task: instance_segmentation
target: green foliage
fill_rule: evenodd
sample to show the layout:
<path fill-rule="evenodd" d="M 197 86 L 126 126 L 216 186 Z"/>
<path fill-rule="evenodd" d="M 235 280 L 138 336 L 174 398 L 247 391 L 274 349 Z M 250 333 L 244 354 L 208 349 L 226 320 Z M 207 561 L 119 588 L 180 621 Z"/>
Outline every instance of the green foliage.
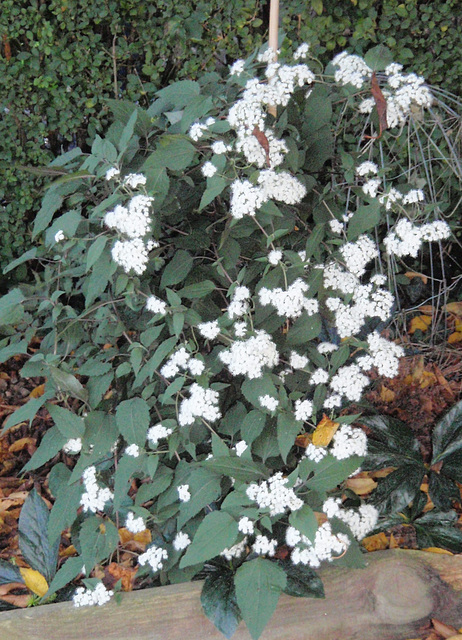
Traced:
<path fill-rule="evenodd" d="M 49 596 L 85 570 L 88 578 L 95 564 L 104 564 L 119 546 L 118 528 L 130 517 L 139 517 L 152 534 L 153 543 L 140 562 L 140 575 L 154 572 L 156 585 L 209 573 L 203 598 L 205 611 L 225 634 L 231 634 L 241 615 L 255 639 L 270 619 L 282 591 L 300 596 L 323 597 L 322 586 L 312 569 L 321 563 L 313 548 L 321 542 L 317 517 L 329 497 L 341 496 L 344 482 L 362 464 L 366 440 L 357 428 L 352 450 L 335 451 L 336 439 L 306 456 L 296 442 L 298 434 L 308 441 L 324 411 L 335 419 L 341 405 L 357 399 L 346 389 L 332 405 L 333 379 L 345 365 L 353 367 L 368 351 L 366 324 L 364 335 L 340 334 L 332 298 L 349 310 L 355 303 L 353 290 L 344 291 L 326 281 L 324 265 L 336 265 L 345 276 L 343 245 L 376 226 L 378 236 L 404 214 L 425 221 L 435 212 L 431 202 L 386 210 L 382 201 L 364 193 L 355 169 L 364 159 L 358 151 L 358 133 L 364 126 L 349 88 L 323 76 L 306 100 L 306 87 L 295 86 L 291 102 L 279 105 L 273 136 L 285 139 L 289 150 L 271 175 L 307 190 L 299 199 L 277 194 L 252 211 L 238 216 L 232 190 L 241 180 L 249 194 L 266 174 L 265 158 L 258 164 L 236 149 L 236 135 L 228 122 L 229 108 L 239 100 L 246 80 L 264 72 L 256 58 L 247 61 L 243 77 L 204 73 L 196 81 L 184 80 L 156 92 L 152 104 L 111 101 L 114 118 L 105 135 L 93 134 L 91 149 L 65 153 L 46 170 L 61 167 L 49 184 L 33 227 L 37 250 L 29 254 L 32 282 L 20 284 L 0 300 L 1 357 L 25 352 L 33 336 L 41 345 L 26 360 L 21 375 L 47 378 L 43 396 L 30 400 L 7 419 L 5 429 L 32 418 L 45 405 L 53 422 L 24 471 L 35 470 L 59 454 L 49 478 L 55 502 L 47 523 L 46 542 L 52 551 L 63 529 L 69 527 L 78 556 L 67 561 L 50 583 Z M 427 185 L 411 123 L 369 148 L 370 159 L 392 158 L 380 171 L 405 194 L 411 186 Z M 362 553 L 348 524 L 334 514 L 324 528 L 338 565 L 362 566 Z M 422 470 L 412 441 L 401 430 L 382 425 L 376 453 L 382 463 L 401 453 L 404 441 L 415 472 L 407 483 L 409 496 Z M 302 283 L 304 308 L 292 313 L 292 293 L 282 309 L 264 302 L 265 290 L 287 294 Z M 132 211 L 124 231 L 113 224 L 114 216 L 140 198 L 148 198 L 149 220 Z M 456 428 L 447 441 L 441 432 L 438 464 L 451 466 L 459 436 Z M 299 537 L 301 560 L 288 566 L 283 558 L 292 529 Z M 274 482 L 293 508 L 254 498 L 269 491 Z M 431 140 L 441 132 L 422 109 L 415 116 Z M 339 432 L 348 440 L 348 427 L 358 416 L 342 416 Z M 236 371 L 231 363 L 232 348 L 245 346 Z M 213 154 L 211 144 L 220 141 L 230 145 L 231 151 Z M 246 141 L 262 154 L 258 138 L 249 130 Z M 130 235 L 132 221 L 148 225 L 144 232 Z M 318 368 L 328 375 L 322 383 L 311 381 Z M 203 323 L 214 322 L 215 337 L 208 337 Z M 136 188 L 129 181 L 140 172 L 146 177 Z M 203 175 L 207 161 L 217 170 L 213 177 Z M 190 125 L 203 124 L 201 137 L 193 136 Z M 393 503 L 406 504 L 396 485 Z M 329 343 L 332 353 L 318 351 L 319 343 Z M 344 225 L 340 234 L 331 227 L 333 220 Z M 392 451 L 384 450 L 391 431 Z M 355 287 L 362 287 L 360 277 L 353 276 Z M 351 232 L 343 220 L 351 217 Z M 138 484 L 135 497 L 129 489 Z"/>

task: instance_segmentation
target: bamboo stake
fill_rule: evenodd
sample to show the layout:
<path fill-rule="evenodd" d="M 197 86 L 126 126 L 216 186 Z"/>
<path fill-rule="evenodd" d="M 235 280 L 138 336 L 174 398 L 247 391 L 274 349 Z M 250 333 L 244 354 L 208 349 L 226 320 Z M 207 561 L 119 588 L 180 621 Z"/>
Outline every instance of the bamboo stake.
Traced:
<path fill-rule="evenodd" d="M 279 16 L 279 0 L 270 0 L 269 32 L 269 48 L 273 50 L 273 61 L 277 62 L 278 40 Z M 274 105 L 270 105 L 268 108 L 268 112 L 276 118 L 277 114 L 277 107 Z"/>

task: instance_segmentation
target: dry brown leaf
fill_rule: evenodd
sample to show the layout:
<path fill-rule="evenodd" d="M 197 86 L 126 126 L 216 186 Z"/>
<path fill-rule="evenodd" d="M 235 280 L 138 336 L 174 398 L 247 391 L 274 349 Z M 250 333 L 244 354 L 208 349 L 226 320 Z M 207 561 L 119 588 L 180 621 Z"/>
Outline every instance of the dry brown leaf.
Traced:
<path fill-rule="evenodd" d="M 132 591 L 133 589 L 137 568 L 125 567 L 113 562 L 106 568 L 105 575 L 105 583 L 107 587 L 112 588 L 120 579 L 122 591 Z"/>
<path fill-rule="evenodd" d="M 458 635 L 451 636 L 448 638 L 446 639 L 449 640 L 462 640 L 462 634 L 456 634 Z"/>
<path fill-rule="evenodd" d="M 393 402 L 395 399 L 396 395 L 394 391 L 388 388 L 384 385 L 382 383 L 380 391 L 380 398 L 383 402 L 388 403 Z"/>
<path fill-rule="evenodd" d="M 382 531 L 380 533 L 364 538 L 361 543 L 367 551 L 371 552 L 379 550 L 383 550 L 388 548 L 389 544 L 388 540 L 386 536 Z"/>
<path fill-rule="evenodd" d="M 389 547 L 390 549 L 399 548 L 400 546 L 398 542 L 393 534 L 390 535 L 389 543 Z"/>
<path fill-rule="evenodd" d="M 462 302 L 453 302 L 446 305 L 445 304 L 445 309 L 447 312 L 452 314 L 456 316 L 462 317 Z"/>
<path fill-rule="evenodd" d="M 35 447 L 36 443 L 36 439 L 31 437 L 25 437 L 17 440 L 10 445 L 8 449 L 10 453 L 21 451 L 31 446 Z"/>
<path fill-rule="evenodd" d="M 312 435 L 312 441 L 313 445 L 323 447 L 328 446 L 337 430 L 340 425 L 340 423 L 332 421 L 326 414 L 323 414 L 323 417 L 316 427 L 316 428 Z"/>
<path fill-rule="evenodd" d="M 300 435 L 296 437 L 295 444 L 300 447 L 307 448 L 308 446 L 312 441 L 312 434 L 308 434 L 306 433 Z"/>
<path fill-rule="evenodd" d="M 62 557 L 69 557 L 77 554 L 77 551 L 74 545 L 71 544 L 66 548 L 59 552 L 59 556 Z"/>
<path fill-rule="evenodd" d="M 354 491 L 357 495 L 362 496 L 367 495 L 377 487 L 377 483 L 373 479 L 369 477 L 361 477 L 357 478 L 349 478 L 346 483 L 346 487 Z"/>
<path fill-rule="evenodd" d="M 397 469 L 394 467 L 388 467 L 386 468 L 375 471 L 373 471 L 369 472 L 370 477 L 375 478 L 384 478 L 388 476 L 391 473 Z"/>
<path fill-rule="evenodd" d="M 457 636 L 459 631 L 454 627 L 446 624 L 442 622 L 435 618 L 432 618 L 431 621 L 436 632 L 440 634 L 443 638 L 447 639 L 454 635 Z"/>
<path fill-rule="evenodd" d="M 410 279 L 414 278 L 416 277 L 421 279 L 424 285 L 425 284 L 426 285 L 428 281 L 428 277 L 422 273 L 409 271 L 404 273 L 404 275 Z"/>
<path fill-rule="evenodd" d="M 29 395 L 29 398 L 36 398 L 40 397 L 44 394 L 45 388 L 45 384 L 40 384 L 31 391 Z"/>

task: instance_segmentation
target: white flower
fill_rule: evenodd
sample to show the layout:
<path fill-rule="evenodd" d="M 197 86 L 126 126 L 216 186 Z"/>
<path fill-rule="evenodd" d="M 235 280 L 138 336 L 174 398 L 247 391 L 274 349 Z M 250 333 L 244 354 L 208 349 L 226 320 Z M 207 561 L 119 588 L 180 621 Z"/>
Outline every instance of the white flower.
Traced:
<path fill-rule="evenodd" d="M 375 174 L 379 173 L 378 172 L 378 168 L 377 164 L 374 163 L 369 161 L 365 161 L 356 168 L 356 174 L 359 176 L 364 176 L 370 173 Z"/>
<path fill-rule="evenodd" d="M 333 233 L 337 233 L 338 234 L 342 233 L 344 230 L 344 223 L 336 219 L 334 219 L 329 221 L 329 225 Z"/>
<path fill-rule="evenodd" d="M 178 532 L 173 542 L 173 546 L 175 550 L 180 551 L 181 551 L 188 547 L 191 542 L 190 538 L 189 538 L 188 534 L 182 532 Z"/>
<path fill-rule="evenodd" d="M 298 179 L 286 172 L 277 173 L 271 169 L 267 169 L 260 172 L 258 179 L 258 183 L 260 184 L 264 200 L 273 199 L 289 204 L 295 204 L 302 201 L 306 193 L 306 188 Z M 278 163 L 273 161 L 270 165 L 274 166 Z M 279 163 L 283 161 L 282 156 Z"/>
<path fill-rule="evenodd" d="M 264 287 L 260 289 L 258 294 L 260 303 L 264 306 L 271 305 L 275 307 L 279 316 L 289 318 L 298 318 L 305 310 L 308 315 L 312 315 L 318 311 L 319 306 L 317 300 L 304 296 L 309 288 L 308 284 L 298 277 L 286 290 L 279 288 L 271 290 Z"/>
<path fill-rule="evenodd" d="M 323 459 L 327 453 L 327 448 L 313 445 L 312 443 L 309 443 L 305 451 L 305 457 L 317 463 Z"/>
<path fill-rule="evenodd" d="M 277 544 L 277 540 L 275 539 L 269 540 L 266 536 L 262 535 L 257 535 L 254 543 L 252 546 L 252 551 L 258 554 L 263 555 L 267 555 L 271 557 L 275 555 Z"/>
<path fill-rule="evenodd" d="M 221 553 L 222 557 L 223 555 L 227 561 L 231 561 L 234 558 L 238 558 L 242 556 L 245 550 L 247 542 L 247 535 L 242 541 L 234 545 L 230 548 L 225 548 Z"/>
<path fill-rule="evenodd" d="M 55 235 L 54 238 L 54 242 L 57 243 L 65 239 L 66 236 L 62 230 L 58 230 Z"/>
<path fill-rule="evenodd" d="M 73 597 L 73 602 L 75 607 L 86 606 L 103 605 L 109 601 L 114 594 L 113 590 L 107 590 L 104 584 L 101 582 L 93 589 L 86 589 L 82 586 L 77 588 Z"/>
<path fill-rule="evenodd" d="M 163 560 L 168 559 L 168 554 L 166 550 L 154 545 L 147 549 L 145 553 L 141 554 L 138 559 L 139 564 L 142 566 L 149 564 L 153 572 L 156 572 L 163 568 Z"/>
<path fill-rule="evenodd" d="M 208 178 L 213 177 L 217 171 L 217 168 L 211 163 L 213 162 L 208 161 L 202 166 L 201 171 L 204 176 Z"/>
<path fill-rule="evenodd" d="M 219 396 L 218 392 L 211 389 L 205 389 L 194 382 L 189 389 L 190 397 L 183 399 L 180 405 L 178 417 L 178 421 L 181 426 L 193 424 L 196 418 L 201 417 L 210 422 L 214 422 L 222 416 L 218 407 Z"/>
<path fill-rule="evenodd" d="M 253 534 L 254 532 L 254 523 L 247 517 L 241 517 L 239 521 L 238 526 L 239 531 L 240 531 L 245 534 Z"/>
<path fill-rule="evenodd" d="M 289 363 L 292 368 L 297 369 L 304 369 L 307 365 L 309 361 L 309 359 L 305 356 L 301 355 L 296 352 L 292 351 L 290 356 L 290 360 Z"/>
<path fill-rule="evenodd" d="M 97 485 L 96 476 L 96 470 L 95 466 L 89 466 L 83 473 L 82 477 L 85 490 L 80 499 L 80 503 L 83 507 L 84 512 L 90 511 L 94 513 L 97 511 L 102 511 L 106 503 L 114 498 L 113 493 L 107 488 L 102 488 Z"/>
<path fill-rule="evenodd" d="M 66 454 L 73 455 L 77 454 L 81 451 L 82 447 L 82 439 L 80 438 L 75 438 L 67 441 L 63 446 L 63 450 Z"/>
<path fill-rule="evenodd" d="M 413 189 L 408 192 L 403 198 L 403 204 L 407 204 L 420 202 L 424 200 L 424 194 L 422 190 L 418 189 Z"/>
<path fill-rule="evenodd" d="M 139 174 L 129 173 L 124 179 L 121 186 L 127 186 L 133 189 L 140 185 L 146 185 L 146 178 L 143 174 Z"/>
<path fill-rule="evenodd" d="M 151 295 L 153 296 L 148 297 L 146 301 L 146 308 L 153 313 L 156 314 L 166 315 L 167 303 L 156 297 L 157 296 Z"/>
<path fill-rule="evenodd" d="M 124 241 L 116 241 L 111 252 L 113 260 L 122 267 L 127 274 L 132 270 L 140 276 L 146 269 L 149 258 L 147 246 L 144 243 L 141 238 L 133 238 L 135 239 Z"/>
<path fill-rule="evenodd" d="M 247 443 L 243 440 L 242 440 L 238 442 L 237 442 L 234 448 L 238 457 L 241 457 L 244 452 L 248 447 Z"/>
<path fill-rule="evenodd" d="M 366 536 L 376 525 L 378 518 L 378 511 L 373 505 L 361 505 L 358 510 L 352 509 L 343 509 L 341 503 L 341 499 L 328 498 L 323 505 L 323 510 L 326 514 L 328 518 L 336 517 L 346 523 L 349 527 L 356 539 L 360 540 Z"/>
<path fill-rule="evenodd" d="M 362 190 L 364 194 L 374 198 L 377 196 L 378 189 L 381 185 L 381 180 L 378 178 L 371 178 L 362 186 Z"/>
<path fill-rule="evenodd" d="M 306 421 L 311 417 L 313 407 L 312 403 L 308 400 L 303 400 L 299 399 L 295 401 L 295 420 Z"/>
<path fill-rule="evenodd" d="M 125 448 L 125 454 L 129 456 L 137 458 L 140 454 L 140 447 L 136 444 L 132 444 Z"/>
<path fill-rule="evenodd" d="M 191 495 L 189 491 L 189 486 L 188 484 L 178 485 L 177 489 L 179 497 L 180 502 L 187 502 L 191 499 Z"/>
<path fill-rule="evenodd" d="M 348 400 L 356 402 L 360 400 L 364 389 L 370 382 L 369 378 L 362 373 L 358 365 L 352 364 L 340 368 L 332 378 L 329 385 L 334 392 L 346 396 Z"/>
<path fill-rule="evenodd" d="M 264 194 L 261 188 L 253 186 L 248 180 L 241 181 L 236 179 L 231 185 L 231 215 L 236 219 L 241 219 L 246 215 L 255 216 L 257 209 L 259 209 L 265 200 Z"/>
<path fill-rule="evenodd" d="M 276 266 L 282 259 L 283 255 L 281 250 L 271 250 L 268 255 L 268 259 L 269 263 Z"/>
<path fill-rule="evenodd" d="M 329 377 L 329 373 L 321 368 L 318 368 L 318 369 L 314 371 L 310 379 L 310 384 L 316 385 L 319 384 L 324 384 L 328 381 Z"/>
<path fill-rule="evenodd" d="M 367 264 L 373 259 L 379 255 L 376 245 L 367 235 L 362 235 L 354 242 L 350 242 L 344 245 L 340 250 L 340 252 L 345 262 L 347 270 L 358 278 L 365 274 Z"/>
<path fill-rule="evenodd" d="M 247 326 L 246 322 L 236 322 L 233 327 L 236 337 L 243 337 L 246 335 L 247 331 Z"/>
<path fill-rule="evenodd" d="M 216 338 L 220 332 L 220 328 L 217 321 L 206 322 L 196 326 L 203 337 L 210 340 Z"/>
<path fill-rule="evenodd" d="M 190 127 L 189 131 L 189 135 L 190 137 L 193 141 L 197 141 L 204 135 L 204 131 L 208 130 L 207 129 L 207 126 L 203 124 L 199 123 L 195 123 Z"/>
<path fill-rule="evenodd" d="M 112 168 L 108 169 L 105 175 L 105 179 L 108 181 L 120 175 L 120 170 L 114 167 L 110 167 Z"/>
<path fill-rule="evenodd" d="M 369 347 L 369 352 L 373 359 L 373 363 L 377 368 L 379 375 L 391 378 L 398 375 L 399 359 L 405 355 L 404 349 L 400 346 L 381 337 L 377 331 L 368 335 L 367 340 Z"/>
<path fill-rule="evenodd" d="M 164 427 L 162 424 L 158 424 L 149 428 L 147 432 L 147 438 L 154 447 L 157 447 L 158 443 L 160 439 L 166 438 L 173 433 L 172 429 Z"/>
<path fill-rule="evenodd" d="M 228 151 L 230 151 L 232 147 L 231 146 L 224 143 L 224 142 L 220 140 L 215 142 L 211 145 L 212 152 L 215 154 L 219 155 L 224 154 Z"/>
<path fill-rule="evenodd" d="M 317 347 L 318 352 L 321 354 L 327 354 L 336 351 L 339 347 L 333 343 L 323 342 L 324 343 L 320 343 Z"/>
<path fill-rule="evenodd" d="M 125 523 L 125 528 L 130 532 L 134 534 L 140 533 L 146 530 L 144 519 L 141 517 L 135 518 L 134 513 L 130 511 L 127 516 Z"/>
<path fill-rule="evenodd" d="M 249 498 L 257 503 L 260 509 L 269 509 L 269 514 L 271 517 L 284 512 L 287 510 L 295 511 L 301 508 L 304 503 L 295 494 L 293 489 L 285 487 L 289 478 L 283 478 L 282 472 L 278 472 L 271 477 L 267 481 L 263 481 L 259 484 L 252 484 L 247 488 L 246 493 Z"/>
<path fill-rule="evenodd" d="M 279 361 L 279 355 L 270 335 L 263 330 L 257 330 L 254 335 L 246 340 L 234 342 L 230 349 L 220 352 L 219 357 L 228 367 L 232 375 L 246 375 L 249 379 L 260 378 L 263 374 L 263 367 L 273 367 L 277 365 Z"/>
<path fill-rule="evenodd" d="M 335 81 L 343 85 L 351 84 L 359 89 L 361 89 L 366 81 L 372 76 L 372 70 L 365 62 L 362 58 L 356 55 L 351 55 L 346 52 L 341 52 L 343 53 L 336 55 L 332 61 L 333 65 L 337 67 L 335 74 Z"/>
<path fill-rule="evenodd" d="M 333 438 L 333 445 L 331 449 L 331 454 L 339 460 L 345 459 L 354 455 L 365 456 L 367 452 L 367 437 L 363 430 L 359 428 L 353 428 L 349 425 L 342 425 L 335 434 Z"/>
<path fill-rule="evenodd" d="M 239 75 L 243 72 L 245 64 L 245 60 L 239 59 L 233 63 L 230 68 L 229 74 L 232 76 L 233 75 Z"/>
<path fill-rule="evenodd" d="M 268 395 L 264 395 L 259 397 L 259 401 L 261 406 L 268 409 L 268 410 L 273 411 L 278 407 L 279 401 L 275 398 L 272 397 Z"/>
<path fill-rule="evenodd" d="M 205 368 L 205 366 L 204 362 L 196 358 L 191 358 L 188 363 L 188 368 L 191 374 L 195 376 L 198 376 L 202 374 Z"/>
<path fill-rule="evenodd" d="M 293 56 L 294 60 L 297 60 L 301 58 L 305 58 L 307 55 L 309 51 L 310 45 L 306 43 L 302 43 L 297 49 L 294 53 Z"/>

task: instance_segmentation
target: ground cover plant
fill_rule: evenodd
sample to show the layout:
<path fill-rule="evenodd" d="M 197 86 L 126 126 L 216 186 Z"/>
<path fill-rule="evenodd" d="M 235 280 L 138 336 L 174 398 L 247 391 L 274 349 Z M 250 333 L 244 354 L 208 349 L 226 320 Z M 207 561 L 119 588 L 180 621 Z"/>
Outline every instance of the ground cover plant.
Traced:
<path fill-rule="evenodd" d="M 390 460 L 397 452 L 380 449 L 381 434 L 404 434 L 396 423 L 360 418 L 377 435 L 368 449 L 366 433 L 348 407 L 361 401 L 373 375 L 396 377 L 404 349 L 384 333 L 397 306 L 392 292 L 402 272 L 414 272 L 419 251 L 447 239 L 454 198 L 448 196 L 461 179 L 457 155 L 445 127 L 458 123 L 458 116 L 421 77 L 403 70 L 382 46 L 371 50 L 364 59 L 343 52 L 324 70 L 303 44 L 277 61 L 269 48 L 234 63 L 226 77 L 212 72 L 162 88 L 148 109 L 127 101 L 109 101 L 115 120 L 104 137 L 95 135 L 90 154 L 74 148 L 50 164 L 62 175 L 48 187 L 32 231 L 38 245 L 7 267 L 8 272 L 29 261 L 35 281 L 16 287 L 0 300 L 1 359 L 28 356 L 20 375 L 46 380 L 38 393 L 6 419 L 5 429 L 31 419 L 44 407 L 50 415 L 50 427 L 23 472 L 31 472 L 53 461 L 48 485 L 55 501 L 50 513 L 35 491 L 24 505 L 19 538 L 24 557 L 39 575 L 18 573 L 11 563 L 0 563 L 0 581 L 22 580 L 46 600 L 81 576 L 85 577 L 73 597 L 75 605 L 104 604 L 121 585 L 138 580 L 154 585 L 205 577 L 202 601 L 205 613 L 228 638 L 243 617 L 253 638 L 258 638 L 272 615 L 281 592 L 322 598 L 323 586 L 315 571 L 325 561 L 348 567 L 364 563 L 359 541 L 378 527 L 379 510 L 345 489 L 351 476 Z M 457 476 L 451 475 L 453 456 L 458 455 L 460 423 L 451 430 L 436 428 L 435 473 L 446 488 L 430 492 L 450 528 Z M 399 508 L 413 507 L 426 467 L 416 457 L 413 492 L 399 493 L 390 474 L 375 504 Z M 64 530 L 69 530 L 70 556 L 57 570 L 56 546 Z M 128 541 L 125 573 L 108 569 Z M 452 528 L 453 549 L 460 549 L 460 530 Z"/>

